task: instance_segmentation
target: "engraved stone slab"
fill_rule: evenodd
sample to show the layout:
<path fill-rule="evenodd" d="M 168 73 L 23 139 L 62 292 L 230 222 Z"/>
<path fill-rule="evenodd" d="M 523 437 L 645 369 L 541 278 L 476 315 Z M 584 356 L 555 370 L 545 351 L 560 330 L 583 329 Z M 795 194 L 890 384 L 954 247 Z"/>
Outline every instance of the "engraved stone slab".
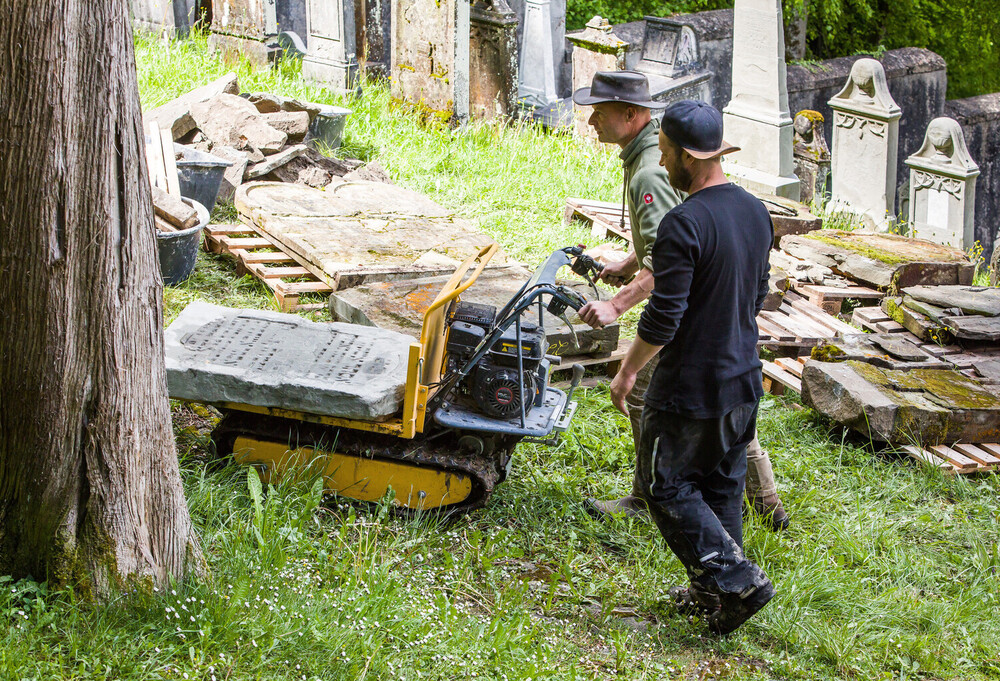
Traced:
<path fill-rule="evenodd" d="M 213 404 L 234 403 L 281 408 L 328 416 L 372 420 L 387 418 L 401 410 L 407 370 L 406 363 L 412 338 L 387 330 L 340 323 L 315 323 L 295 315 L 266 311 L 233 309 L 197 302 L 188 305 L 165 331 L 166 361 L 169 397 Z"/>
<path fill-rule="evenodd" d="M 463 261 L 494 241 L 444 208 L 418 193 L 380 183 L 359 181 L 331 184 L 325 190 L 284 183 L 252 183 L 241 186 L 234 200 L 243 220 L 259 232 L 281 244 L 283 249 L 304 266 L 336 290 L 361 283 L 452 272 Z M 491 262 L 491 266 L 502 265 L 507 257 L 500 251 Z"/>

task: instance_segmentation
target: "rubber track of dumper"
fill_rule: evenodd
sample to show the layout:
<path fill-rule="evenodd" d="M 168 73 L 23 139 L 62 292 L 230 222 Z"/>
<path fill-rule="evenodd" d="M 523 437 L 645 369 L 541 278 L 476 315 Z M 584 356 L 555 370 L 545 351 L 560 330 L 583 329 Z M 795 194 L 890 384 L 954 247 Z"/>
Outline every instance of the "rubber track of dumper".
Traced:
<path fill-rule="evenodd" d="M 420 434 L 413 440 L 345 428 L 327 427 L 287 419 L 237 412 L 228 412 L 213 431 L 212 436 L 218 457 L 227 457 L 232 454 L 234 441 L 240 436 L 248 436 L 292 447 L 310 447 L 333 449 L 338 453 L 373 459 L 401 461 L 450 473 L 466 475 L 472 480 L 472 492 L 462 503 L 440 507 L 442 511 L 463 513 L 483 507 L 498 481 L 502 479 L 504 467 L 516 444 L 516 440 L 508 436 L 497 436 L 494 451 L 473 455 L 458 444 L 458 434 L 450 431 Z"/>

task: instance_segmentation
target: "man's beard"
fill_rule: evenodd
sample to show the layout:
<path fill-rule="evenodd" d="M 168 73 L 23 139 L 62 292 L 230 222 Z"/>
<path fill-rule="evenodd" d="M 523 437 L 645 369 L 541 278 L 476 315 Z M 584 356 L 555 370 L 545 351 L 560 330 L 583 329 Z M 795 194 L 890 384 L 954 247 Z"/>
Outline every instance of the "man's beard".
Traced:
<path fill-rule="evenodd" d="M 678 163 L 675 168 L 669 172 L 669 180 L 671 185 L 676 189 L 680 191 L 687 192 L 692 182 L 692 175 L 683 165 Z"/>

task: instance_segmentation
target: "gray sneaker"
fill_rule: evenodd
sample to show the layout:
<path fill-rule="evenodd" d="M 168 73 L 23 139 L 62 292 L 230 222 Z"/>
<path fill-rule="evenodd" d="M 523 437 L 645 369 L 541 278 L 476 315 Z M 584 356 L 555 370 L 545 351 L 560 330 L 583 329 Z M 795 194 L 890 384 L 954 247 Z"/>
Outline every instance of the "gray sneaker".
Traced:
<path fill-rule="evenodd" d="M 634 495 L 629 495 L 619 499 L 607 501 L 602 501 L 592 498 L 586 498 L 584 504 L 588 513 L 597 520 L 624 516 L 648 520 L 650 519 L 648 508 L 644 500 Z"/>

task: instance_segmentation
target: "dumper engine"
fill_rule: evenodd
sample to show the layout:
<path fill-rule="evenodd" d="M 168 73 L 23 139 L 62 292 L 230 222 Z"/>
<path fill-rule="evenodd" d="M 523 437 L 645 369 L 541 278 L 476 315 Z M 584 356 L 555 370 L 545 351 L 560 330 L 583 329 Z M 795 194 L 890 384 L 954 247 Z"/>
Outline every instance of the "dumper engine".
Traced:
<path fill-rule="evenodd" d="M 480 411 L 488 416 L 500 419 L 508 419 L 520 416 L 523 402 L 525 416 L 541 398 L 547 386 L 548 363 L 545 359 L 546 341 L 544 330 L 536 324 L 521 321 L 519 345 L 516 325 L 509 326 L 480 357 L 459 387 L 460 393 Z M 494 306 L 461 301 L 451 307 L 448 317 L 447 372 L 459 371 L 479 353 L 486 338 L 496 328 L 496 310 Z"/>

